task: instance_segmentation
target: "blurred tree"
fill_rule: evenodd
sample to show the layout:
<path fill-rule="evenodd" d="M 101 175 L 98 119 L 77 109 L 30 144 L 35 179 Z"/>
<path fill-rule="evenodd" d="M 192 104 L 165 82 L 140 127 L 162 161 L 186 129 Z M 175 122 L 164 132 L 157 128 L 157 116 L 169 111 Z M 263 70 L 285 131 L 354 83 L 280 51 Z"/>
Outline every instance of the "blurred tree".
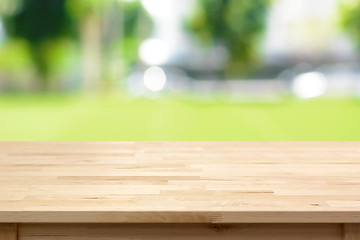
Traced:
<path fill-rule="evenodd" d="M 87 0 L 68 0 L 68 6 L 69 12 L 75 19 L 79 34 L 81 43 L 82 61 L 83 88 L 87 90 L 96 90 L 100 87 L 101 71 L 101 48 L 102 26 L 102 19 L 104 15 L 104 9 L 109 1 Z"/>
<path fill-rule="evenodd" d="M 340 7 L 341 15 L 341 21 L 343 29 L 355 40 L 356 44 L 360 51 L 360 17 L 359 19 L 360 13 L 360 2 L 357 0 L 342 0 L 341 3 Z"/>
<path fill-rule="evenodd" d="M 198 6 L 193 16 L 189 21 L 188 25 L 190 29 L 201 42 L 212 44 L 216 42 L 221 42 L 225 44 L 228 49 L 230 55 L 230 59 L 225 72 L 226 77 L 246 77 L 256 65 L 258 58 L 258 54 L 257 47 L 262 33 L 265 27 L 266 22 L 267 10 L 270 4 L 270 0 L 198 0 Z"/>
<path fill-rule="evenodd" d="M 135 63 L 138 59 L 138 48 L 142 41 L 146 38 L 150 36 L 152 31 L 153 25 L 152 20 L 147 14 L 141 5 L 140 1 L 122 1 L 123 13 L 123 30 L 122 34 L 123 40 L 123 49 L 122 54 L 126 60 L 127 59 L 130 64 Z"/>
<path fill-rule="evenodd" d="M 118 82 L 128 75 L 132 68 L 138 61 L 138 49 L 142 41 L 151 35 L 152 29 L 152 21 L 143 8 L 140 1 L 136 1 L 116 0 L 117 4 L 109 5 L 106 11 L 105 23 L 104 44 L 105 49 L 103 50 L 105 67 L 107 68 L 106 74 L 104 77 L 107 86 L 113 85 L 113 83 Z"/>
<path fill-rule="evenodd" d="M 137 50 L 141 36 L 139 29 L 141 20 L 144 18 L 144 12 L 139 1 L 103 0 L 105 1 L 93 0 L 68 0 L 69 11 L 76 19 L 79 30 L 82 48 L 83 58 L 83 65 L 84 87 L 90 90 L 97 90 L 100 88 L 109 88 L 116 79 L 124 75 L 128 66 L 137 59 Z"/>
<path fill-rule="evenodd" d="M 7 33 L 11 36 L 17 38 L 25 39 L 28 43 L 30 54 L 38 71 L 39 86 L 43 89 L 47 89 L 49 86 L 49 78 L 51 61 L 49 61 L 49 50 L 56 41 L 54 40 L 71 33 L 71 19 L 67 13 L 66 8 L 66 0 L 17 0 L 17 7 L 16 11 L 13 3 L 7 5 L 13 7 L 9 14 L 4 17 Z"/>

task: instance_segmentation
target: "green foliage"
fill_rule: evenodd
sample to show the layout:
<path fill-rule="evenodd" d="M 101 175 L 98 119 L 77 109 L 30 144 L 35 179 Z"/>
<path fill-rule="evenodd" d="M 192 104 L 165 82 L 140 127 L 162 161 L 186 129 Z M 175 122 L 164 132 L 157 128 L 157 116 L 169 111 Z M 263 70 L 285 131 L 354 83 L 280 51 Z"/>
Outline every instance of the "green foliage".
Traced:
<path fill-rule="evenodd" d="M 123 63 L 123 77 L 130 73 L 132 68 L 138 61 L 138 50 L 140 45 L 142 41 L 150 36 L 152 32 L 153 26 L 153 22 L 150 16 L 146 12 L 142 6 L 140 1 L 120 1 L 119 3 L 122 10 L 122 40 L 118 42 L 117 49 L 118 54 L 121 58 Z"/>
<path fill-rule="evenodd" d="M 43 42 L 47 40 L 51 40 L 64 34 L 69 29 L 70 23 L 70 19 L 66 11 L 66 7 L 65 0 L 22 0 L 21 9 L 7 19 L 8 31 L 11 34 L 16 37 L 23 38 L 35 45 Z"/>
<path fill-rule="evenodd" d="M 66 0 L 21 0 L 23 1 L 18 1 L 17 10 L 12 12 L 12 14 L 5 15 L 5 23 L 8 34 L 12 37 L 26 40 L 28 44 L 30 55 L 38 71 L 42 89 L 43 88 L 47 88 L 48 82 L 48 78 L 50 71 L 50 64 L 48 60 L 49 51 L 52 47 L 48 45 L 56 44 L 56 40 L 70 33 L 72 24 L 71 19 L 66 10 Z"/>
<path fill-rule="evenodd" d="M 67 2 L 67 6 L 70 14 L 77 18 L 81 19 L 82 18 L 89 14 L 98 14 L 103 11 L 107 4 L 113 0 L 70 0 L 68 1 Z"/>
<path fill-rule="evenodd" d="M 193 18 L 189 22 L 189 27 L 203 43 L 211 44 L 217 41 L 223 42 L 228 48 L 230 55 L 230 62 L 226 70 L 226 74 L 231 77 L 237 76 L 246 76 L 255 65 L 257 60 L 258 54 L 256 50 L 257 45 L 265 26 L 267 11 L 271 0 L 198 0 L 198 6 Z"/>
<path fill-rule="evenodd" d="M 24 41 L 18 40 L 16 41 L 9 41 L 5 43 L 3 47 L 0 48 L 0 71 L 3 72 L 11 72 L 18 73 L 22 71 L 23 71 L 31 64 L 30 60 L 30 56 L 28 56 L 26 49 L 26 44 Z"/>
<path fill-rule="evenodd" d="M 137 60 L 138 56 L 138 52 L 137 50 L 140 44 L 144 37 L 145 36 L 139 36 L 141 32 L 142 35 L 150 35 L 151 32 L 145 33 L 138 28 L 143 26 L 140 26 L 145 24 L 149 25 L 146 28 L 151 31 L 152 27 L 151 21 L 145 13 L 145 12 L 141 5 L 140 1 L 135 1 L 133 2 L 122 2 L 123 14 L 123 38 L 122 55 L 127 62 L 133 63 Z"/>
<path fill-rule="evenodd" d="M 138 23 L 142 13 L 143 15 L 143 10 L 141 5 L 139 1 L 135 1 L 133 2 L 124 2 L 120 5 L 122 6 L 124 15 L 123 16 L 123 24 L 124 30 L 123 32 L 125 37 L 133 37 L 137 34 L 136 29 L 137 31 L 137 27 Z"/>
<path fill-rule="evenodd" d="M 360 51 L 360 17 L 359 19 L 360 13 L 360 2 L 356 0 L 348 0 L 346 1 L 342 1 L 341 8 L 341 21 L 343 29 L 354 39 Z"/>

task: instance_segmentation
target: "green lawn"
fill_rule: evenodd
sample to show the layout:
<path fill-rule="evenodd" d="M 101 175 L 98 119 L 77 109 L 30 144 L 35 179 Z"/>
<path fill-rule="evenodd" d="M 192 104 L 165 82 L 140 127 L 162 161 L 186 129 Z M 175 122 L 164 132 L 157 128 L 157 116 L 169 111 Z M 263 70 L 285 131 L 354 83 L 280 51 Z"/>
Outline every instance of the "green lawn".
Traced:
<path fill-rule="evenodd" d="M 173 141 L 315 141 L 360 141 L 360 101 L 355 99 L 320 99 L 305 101 L 293 99 L 277 103 L 243 103 L 231 104 L 221 100 L 212 102 L 202 103 L 183 98 L 176 98 L 164 97 L 156 100 L 121 98 L 117 97 L 95 98 L 72 96 L 10 96 L 0 96 L 0 141 L 7 141 L 158 141 L 162 140 Z"/>

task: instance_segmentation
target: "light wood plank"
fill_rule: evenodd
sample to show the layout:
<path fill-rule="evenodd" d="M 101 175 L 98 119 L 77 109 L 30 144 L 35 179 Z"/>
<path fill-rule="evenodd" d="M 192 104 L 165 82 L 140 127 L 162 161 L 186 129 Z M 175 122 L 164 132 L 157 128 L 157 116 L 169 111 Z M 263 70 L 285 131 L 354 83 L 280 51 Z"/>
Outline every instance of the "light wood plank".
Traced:
<path fill-rule="evenodd" d="M 209 225 L 199 224 L 122 224 L 112 225 L 84 224 L 74 225 L 69 224 L 61 225 L 62 224 L 51 225 L 47 224 L 43 225 L 25 224 L 20 226 L 20 240 L 92 240 L 96 239 L 109 240 L 141 239 L 148 240 L 166 240 L 170 239 L 185 240 L 210 240 L 214 239 L 225 240 L 239 239 L 244 240 L 305 240 L 342 240 L 342 228 L 341 224 L 241 224 L 221 225 L 207 224 Z"/>
<path fill-rule="evenodd" d="M 17 224 L 0 224 L 0 240 L 17 240 Z"/>
<path fill-rule="evenodd" d="M 344 224 L 344 240 L 360 240 L 360 224 L 352 224 L 346 223 L 348 224 Z"/>
<path fill-rule="evenodd" d="M 113 223 L 246 223 L 316 223 L 360 223 L 360 142 L 31 142 L 0 142 L 0 222 L 46 222 L 55 223 L 76 222 Z"/>

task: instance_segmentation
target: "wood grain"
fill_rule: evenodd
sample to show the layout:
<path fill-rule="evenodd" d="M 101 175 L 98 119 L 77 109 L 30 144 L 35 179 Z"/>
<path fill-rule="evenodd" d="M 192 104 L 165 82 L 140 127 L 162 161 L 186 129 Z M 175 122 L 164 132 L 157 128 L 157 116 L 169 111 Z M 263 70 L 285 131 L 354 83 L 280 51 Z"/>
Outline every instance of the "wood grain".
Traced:
<path fill-rule="evenodd" d="M 200 224 L 111 224 L 104 225 L 102 224 L 47 224 L 43 225 L 31 224 L 25 224 L 20 227 L 19 240 L 92 240 L 96 239 L 107 240 L 124 240 L 128 239 L 159 240 L 166 240 L 170 239 L 181 240 L 211 240 L 215 239 L 222 240 L 233 240 L 237 239 L 246 240 L 322 240 L 343 240 L 341 224 L 232 224 L 228 225 Z"/>
<path fill-rule="evenodd" d="M 17 240 L 17 224 L 0 224 L 0 240 Z"/>
<path fill-rule="evenodd" d="M 360 240 L 360 224 L 344 224 L 344 240 Z"/>
<path fill-rule="evenodd" d="M 1 142 L 0 147 L 0 222 L 29 223 L 33 222 L 64 223 L 68 222 L 119 223 L 360 223 L 360 142 L 236 142 L 32 142 Z"/>

